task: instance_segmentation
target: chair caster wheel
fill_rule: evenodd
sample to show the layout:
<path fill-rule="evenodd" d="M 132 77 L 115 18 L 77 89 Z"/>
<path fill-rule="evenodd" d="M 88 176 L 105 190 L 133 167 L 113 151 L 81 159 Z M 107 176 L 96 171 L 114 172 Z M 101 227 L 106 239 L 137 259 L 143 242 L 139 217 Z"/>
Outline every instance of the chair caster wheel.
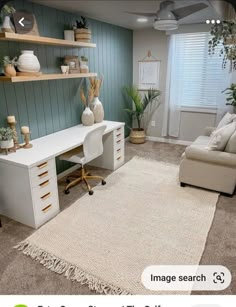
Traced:
<path fill-rule="evenodd" d="M 89 192 L 89 195 L 93 195 L 94 193 L 93 189 L 92 191 L 91 189 Z"/>
<path fill-rule="evenodd" d="M 102 185 L 106 185 L 106 181 L 104 180 L 102 180 Z"/>
<path fill-rule="evenodd" d="M 65 190 L 64 192 L 67 196 L 70 192 L 70 190 Z"/>
<path fill-rule="evenodd" d="M 69 178 L 67 178 L 66 181 L 67 185 L 68 184 L 71 182 Z"/>

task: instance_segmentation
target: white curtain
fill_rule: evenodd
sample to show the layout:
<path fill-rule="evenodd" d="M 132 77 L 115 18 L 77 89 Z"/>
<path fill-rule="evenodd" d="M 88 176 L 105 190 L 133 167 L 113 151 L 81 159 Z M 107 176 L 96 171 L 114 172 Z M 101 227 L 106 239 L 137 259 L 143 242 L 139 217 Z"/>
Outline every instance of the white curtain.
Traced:
<path fill-rule="evenodd" d="M 174 91 L 174 86 L 172 86 L 173 82 L 176 82 L 173 77 L 173 67 L 175 67 L 175 58 L 176 60 L 175 53 L 175 36 L 171 34 L 168 38 L 168 61 L 167 72 L 166 87 L 165 94 L 164 113 L 162 131 L 162 136 L 164 137 L 168 136 L 177 137 L 179 136 L 180 125 L 181 107 L 181 102 L 178 98 L 173 91 Z"/>

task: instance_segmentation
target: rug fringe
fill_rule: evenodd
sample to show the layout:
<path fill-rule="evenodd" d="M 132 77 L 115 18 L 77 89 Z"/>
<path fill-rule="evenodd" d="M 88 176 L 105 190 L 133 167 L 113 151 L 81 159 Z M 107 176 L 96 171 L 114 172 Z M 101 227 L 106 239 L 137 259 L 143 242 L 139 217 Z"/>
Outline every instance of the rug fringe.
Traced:
<path fill-rule="evenodd" d="M 123 295 L 130 295 L 131 293 L 118 287 L 112 285 L 104 282 L 93 276 L 83 271 L 78 267 L 67 262 L 57 257 L 34 245 L 27 241 L 22 241 L 17 245 L 13 248 L 20 250 L 25 255 L 30 257 L 34 260 L 37 261 L 49 270 L 58 274 L 63 274 L 69 280 L 78 282 L 82 285 L 87 285 L 90 290 L 94 290 L 100 294 Z"/>

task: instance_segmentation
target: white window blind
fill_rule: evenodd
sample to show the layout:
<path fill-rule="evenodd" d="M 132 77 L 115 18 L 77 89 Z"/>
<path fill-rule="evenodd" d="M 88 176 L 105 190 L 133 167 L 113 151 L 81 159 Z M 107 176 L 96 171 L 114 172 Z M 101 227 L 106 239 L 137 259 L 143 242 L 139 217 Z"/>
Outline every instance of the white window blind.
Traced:
<path fill-rule="evenodd" d="M 171 91 L 176 97 L 182 106 L 208 108 L 212 108 L 217 106 L 217 96 L 222 92 L 222 81 L 227 71 L 222 69 L 222 59 L 219 55 L 219 51 L 221 47 L 216 48 L 215 55 L 208 55 L 208 43 L 211 35 L 207 32 L 198 33 L 176 34 L 175 37 L 175 41 L 174 64 L 172 68 L 171 81 Z"/>

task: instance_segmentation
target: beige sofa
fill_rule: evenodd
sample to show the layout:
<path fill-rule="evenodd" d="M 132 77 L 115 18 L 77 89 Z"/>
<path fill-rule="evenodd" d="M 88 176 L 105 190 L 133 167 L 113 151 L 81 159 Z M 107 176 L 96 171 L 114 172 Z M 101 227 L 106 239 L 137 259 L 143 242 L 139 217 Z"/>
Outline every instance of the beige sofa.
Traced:
<path fill-rule="evenodd" d="M 206 128 L 205 136 L 199 136 L 191 145 L 186 148 L 185 152 L 182 157 L 182 160 L 180 165 L 179 178 L 181 186 L 187 184 L 228 194 L 233 195 L 235 189 L 236 183 L 236 154 L 234 153 L 215 151 L 210 151 L 206 149 L 209 139 L 209 137 L 214 128 Z"/>

